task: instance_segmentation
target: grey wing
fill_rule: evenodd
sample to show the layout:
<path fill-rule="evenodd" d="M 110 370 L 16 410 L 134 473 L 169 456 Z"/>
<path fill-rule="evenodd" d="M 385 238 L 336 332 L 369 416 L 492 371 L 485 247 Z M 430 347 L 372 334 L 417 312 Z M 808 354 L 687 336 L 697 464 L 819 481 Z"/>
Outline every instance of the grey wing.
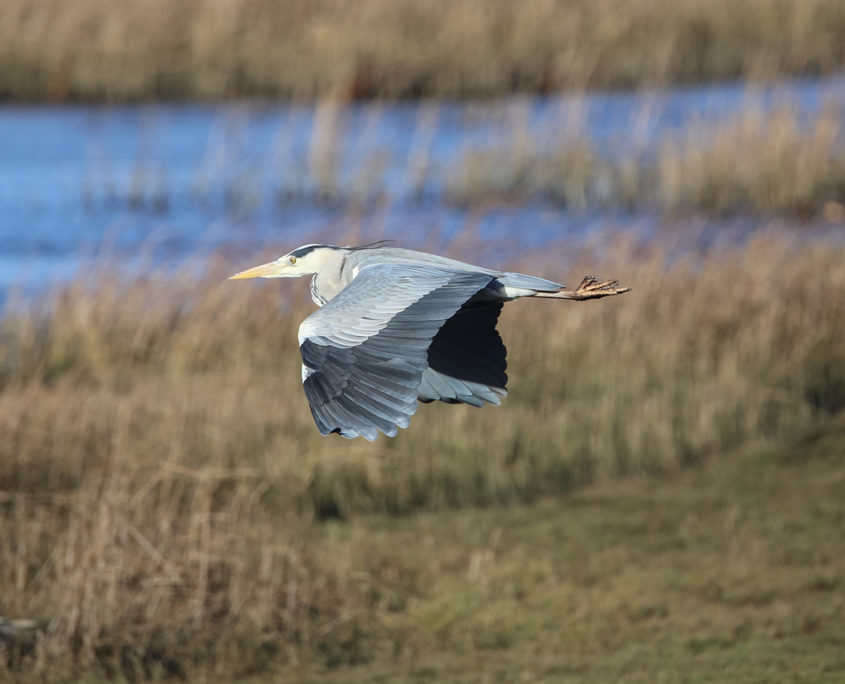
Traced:
<path fill-rule="evenodd" d="M 428 351 L 428 368 L 424 371 L 419 393 L 420 401 L 427 402 L 438 400 L 450 403 L 462 402 L 481 407 L 485 401 L 498 406 L 507 394 L 506 349 L 496 328 L 497 321 L 503 305 L 501 302 L 467 303 L 444 324 L 432 341 Z"/>
<path fill-rule="evenodd" d="M 304 321 L 300 327 L 299 338 L 303 364 L 303 385 L 315 421 L 322 435 L 337 432 L 348 439 L 360 436 L 373 441 L 379 431 L 394 437 L 398 427 L 407 427 L 416 408 L 419 387 L 428 364 L 427 352 L 432 340 L 443 325 L 468 299 L 492 280 L 488 274 L 397 264 L 384 264 L 363 268 L 355 279 L 334 298 Z"/>

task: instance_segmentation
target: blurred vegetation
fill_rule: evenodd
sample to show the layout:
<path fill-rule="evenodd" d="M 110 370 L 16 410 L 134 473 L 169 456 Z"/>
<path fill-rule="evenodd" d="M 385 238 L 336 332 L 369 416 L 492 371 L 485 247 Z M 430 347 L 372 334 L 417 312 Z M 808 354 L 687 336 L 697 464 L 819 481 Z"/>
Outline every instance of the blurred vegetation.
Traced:
<path fill-rule="evenodd" d="M 586 133 L 586 122 L 571 119 L 556 122 L 554 130 L 533 130 L 526 117 L 511 117 L 510 128 L 495 145 L 465 149 L 457 164 L 446 171 L 446 200 L 459 204 L 472 204 L 492 200 L 544 200 L 576 210 L 617 208 L 654 210 L 664 213 L 703 212 L 710 215 L 791 213 L 804 216 L 821 215 L 841 223 L 845 217 L 845 134 L 842 129 L 842 113 L 836 106 L 825 107 L 817 116 L 801 116 L 787 103 L 766 111 L 751 102 L 737 114 L 727 118 L 695 121 L 685 127 L 665 132 L 652 141 L 634 134 L 628 139 L 619 141 L 593 140 Z"/>
<path fill-rule="evenodd" d="M 835 589 L 843 582 L 841 470 L 845 400 L 845 247 L 800 243 L 763 233 L 742 248 L 671 259 L 662 248 L 621 243 L 572 256 L 552 249 L 510 267 L 573 281 L 592 271 L 622 279 L 634 292 L 614 300 L 590 303 L 522 302 L 506 307 L 501 326 L 509 351 L 510 395 L 500 409 L 425 405 L 397 438 L 372 444 L 318 436 L 300 386 L 296 326 L 307 313 L 305 282 L 291 292 L 278 283 L 225 283 L 235 265 L 216 263 L 206 275 L 125 277 L 100 269 L 33 305 L 11 303 L 0 327 L 0 616 L 45 619 L 45 637 L 31 654 L 9 651 L 8 666 L 26 676 L 205 676 L 327 677 L 326 681 L 425 679 L 480 681 L 479 668 L 533 673 L 532 680 L 613 679 L 632 666 L 644 682 L 659 664 L 688 674 L 689 658 L 723 676 L 725 667 L 775 673 L 788 666 L 817 682 L 843 665 Z M 518 506 L 505 512 L 447 511 L 496 504 Z M 633 484 L 609 484 L 621 476 L 633 477 Z M 708 462 L 701 474 L 679 474 Z M 807 452 L 831 455 L 811 463 Z M 795 446 L 772 452 L 773 442 Z"/>
<path fill-rule="evenodd" d="M 204 159 L 198 159 L 188 181 L 175 182 L 141 150 L 129 174 L 115 174 L 107 156 L 89 166 L 81 184 L 87 208 L 123 201 L 132 209 L 161 212 L 187 198 L 201 207 L 216 206 L 242 216 L 267 207 L 281 211 L 300 204 L 358 212 L 386 202 L 428 204 L 439 202 L 452 207 L 481 207 L 504 203 L 536 203 L 582 212 L 612 209 L 675 215 L 702 213 L 713 216 L 788 215 L 845 224 L 845 121 L 841 108 L 830 103 L 810 114 L 785 100 L 767 107 L 751 88 L 742 107 L 728 115 L 694 119 L 683 125 L 646 133 L 649 111 L 641 112 L 639 124 L 622 138 L 601 137 L 589 128 L 588 109 L 571 100 L 534 117 L 530 106 L 522 100 L 474 114 L 490 132 L 485 139 L 465 143 L 457 135 L 449 157 L 438 157 L 432 150 L 441 115 L 440 105 L 432 102 L 419 109 L 411 147 L 398 150 L 380 143 L 372 133 L 378 130 L 384 110 L 375 104 L 369 111 L 366 127 L 372 139 L 356 146 L 363 133 L 350 122 L 349 109 L 333 101 L 322 101 L 313 108 L 313 125 L 304 152 L 292 152 L 285 146 L 291 135 L 281 122 L 275 143 L 282 152 L 258 161 L 244 154 L 235 134 L 209 143 Z M 473 110 L 463 108 L 460 115 L 470 118 Z"/>
<path fill-rule="evenodd" d="M 4 99 L 115 101 L 159 99 L 215 99 L 250 96 L 309 99 L 330 93 L 343 98 L 376 97 L 470 97 L 594 87 L 625 88 L 718 79 L 759 78 L 830 73 L 844 67 L 845 5 L 839 0 L 681 0 L 402 0 L 366 0 L 350 3 L 333 0 L 74 0 L 5 0 L 0 20 L 0 94 Z"/>

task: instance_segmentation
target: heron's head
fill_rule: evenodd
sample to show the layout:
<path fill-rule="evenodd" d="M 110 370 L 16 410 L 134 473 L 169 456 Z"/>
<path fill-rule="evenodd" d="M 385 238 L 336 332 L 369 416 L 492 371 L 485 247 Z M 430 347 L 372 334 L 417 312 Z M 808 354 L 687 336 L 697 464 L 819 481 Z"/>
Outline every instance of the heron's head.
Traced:
<path fill-rule="evenodd" d="M 246 270 L 233 275 L 228 279 L 297 277 L 305 275 L 311 275 L 333 269 L 339 269 L 346 249 L 338 247 L 312 244 L 300 247 L 272 261 Z"/>

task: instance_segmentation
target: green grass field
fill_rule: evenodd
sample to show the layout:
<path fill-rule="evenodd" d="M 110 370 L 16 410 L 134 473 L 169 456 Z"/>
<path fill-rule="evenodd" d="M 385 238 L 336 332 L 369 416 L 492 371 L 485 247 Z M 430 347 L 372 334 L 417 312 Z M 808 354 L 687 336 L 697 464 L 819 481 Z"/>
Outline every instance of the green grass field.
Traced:
<path fill-rule="evenodd" d="M 366 613 L 347 613 L 327 628 L 337 641 L 320 655 L 323 662 L 316 667 L 307 664 L 277 673 L 287 682 L 841 682 L 845 676 L 845 496 L 845 414 L 834 423 L 779 447 L 761 446 L 715 456 L 699 468 L 664 478 L 638 478 L 586 487 L 570 495 L 544 499 L 531 505 L 421 514 L 399 519 L 376 516 L 320 526 L 311 542 L 340 550 L 337 561 L 356 567 L 358 581 L 373 588 L 374 609 Z"/>

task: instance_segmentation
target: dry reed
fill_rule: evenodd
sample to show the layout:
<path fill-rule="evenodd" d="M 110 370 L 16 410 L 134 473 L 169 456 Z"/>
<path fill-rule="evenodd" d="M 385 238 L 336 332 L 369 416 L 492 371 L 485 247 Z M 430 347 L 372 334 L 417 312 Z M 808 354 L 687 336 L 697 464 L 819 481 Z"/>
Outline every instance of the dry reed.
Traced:
<path fill-rule="evenodd" d="M 580 211 L 606 208 L 649 209 L 667 213 L 703 211 L 712 214 L 769 214 L 781 212 L 815 216 L 845 201 L 845 135 L 842 128 L 842 112 L 835 106 L 824 107 L 817 115 L 803 116 L 787 103 L 766 111 L 752 102 L 731 117 L 693 122 L 677 130 L 665 132 L 654 141 L 631 139 L 621 140 L 609 148 L 608 141 L 594 140 L 587 133 L 583 114 L 556 122 L 553 127 L 532 131 L 524 118 L 499 136 L 494 145 L 464 149 L 456 164 L 444 170 L 446 199 L 455 204 L 475 204 L 493 200 L 542 200 Z"/>
<path fill-rule="evenodd" d="M 206 276 L 126 278 L 100 272 L 44 299 L 40 305 L 11 306 L 0 328 L 0 615 L 46 619 L 49 636 L 23 664 L 30 672 L 138 677 L 215 673 L 222 678 L 250 674 L 270 665 L 316 659 L 327 664 L 362 662 L 393 646 L 389 607 L 416 587 L 415 570 L 396 557 L 386 566 L 368 565 L 368 540 L 338 537 L 311 544 L 315 519 L 528 500 L 612 475 L 675 471 L 737 445 L 789 435 L 845 408 L 845 250 L 839 245 L 800 245 L 762 234 L 744 248 L 668 262 L 660 249 L 625 245 L 564 260 L 549 249 L 537 262 L 510 265 L 570 281 L 593 269 L 622 279 L 634 292 L 616 300 L 588 304 L 524 302 L 507 307 L 501 328 L 510 349 L 511 394 L 502 408 L 423 406 L 407 431 L 372 444 L 318 436 L 300 388 L 295 325 L 307 311 L 303 287 L 283 301 L 279 283 L 242 284 L 222 281 L 234 265 L 214 264 Z"/>
<path fill-rule="evenodd" d="M 262 207 L 284 209 L 301 203 L 334 210 L 341 207 L 357 210 L 384 202 L 424 203 L 435 201 L 462 208 L 501 202 L 537 202 L 579 211 L 618 209 L 674 214 L 756 215 L 791 214 L 806 218 L 823 216 L 831 222 L 842 223 L 845 210 L 845 133 L 841 108 L 830 104 L 811 114 L 787 102 L 767 108 L 750 92 L 745 106 L 730 115 L 692 121 L 649 138 L 635 132 L 622 139 L 601 139 L 589 131 L 587 110 L 576 107 L 548 111 L 539 123 L 532 123 L 527 107 L 491 108 L 484 123 L 489 125 L 489 141 L 456 144 L 452 155 L 438 159 L 431 153 L 438 113 L 435 103 L 420 109 L 414 145 L 402 152 L 379 147 L 376 140 L 380 110 L 374 107 L 363 132 L 349 127 L 343 107 L 328 99 L 314 107 L 314 124 L 306 161 L 299 159 L 283 145 L 290 133 L 280 125 L 278 157 L 249 165 L 239 155 L 237 143 L 209 149 L 207 156 L 217 159 L 213 170 L 199 162 L 189 188 L 167 183 L 160 168 L 153 168 L 142 155 L 136 161 L 129 181 L 111 176 L 107 165 L 92 168 L 82 183 L 86 205 L 121 199 L 132 207 L 161 211 L 188 198 L 202 206 L 223 205 L 236 214 L 248 214 Z"/>
<path fill-rule="evenodd" d="M 215 0 L 132 0 L 116 3 L 99 0 L 6 0 L 0 19 L 0 93 L 5 99 L 115 101 L 160 98 L 199 99 L 257 96 L 309 99 L 329 92 L 343 97 L 490 96 L 516 91 L 545 91 L 576 87 L 626 87 L 716 79 L 827 73 L 842 68 L 845 10 L 838 0 L 669 1 L 665 0 L 528 0 L 521 2 L 474 0 L 368 0 L 351 4 L 327 0 Z"/>

